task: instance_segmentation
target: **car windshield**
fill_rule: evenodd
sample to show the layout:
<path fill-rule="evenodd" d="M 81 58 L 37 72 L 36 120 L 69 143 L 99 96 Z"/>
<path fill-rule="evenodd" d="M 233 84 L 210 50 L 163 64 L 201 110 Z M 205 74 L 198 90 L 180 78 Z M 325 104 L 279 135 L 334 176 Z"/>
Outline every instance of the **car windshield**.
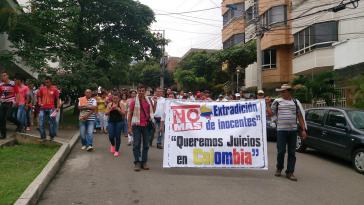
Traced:
<path fill-rule="evenodd" d="M 364 111 L 348 111 L 348 115 L 351 121 L 355 128 L 364 130 Z"/>

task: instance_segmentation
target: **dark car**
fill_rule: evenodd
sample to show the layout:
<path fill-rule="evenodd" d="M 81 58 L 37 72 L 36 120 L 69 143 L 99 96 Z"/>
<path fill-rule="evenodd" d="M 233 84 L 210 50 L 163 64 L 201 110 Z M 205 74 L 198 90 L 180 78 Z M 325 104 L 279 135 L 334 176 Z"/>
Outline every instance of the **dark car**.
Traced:
<path fill-rule="evenodd" d="M 266 120 L 267 126 L 266 124 L 267 134 L 267 140 L 270 141 L 276 141 L 277 139 L 277 127 L 276 122 L 274 118 L 275 117 L 267 117 L 267 122 Z"/>
<path fill-rule="evenodd" d="M 308 135 L 307 139 L 303 141 L 298 136 L 297 147 L 297 151 L 304 152 L 308 146 L 309 147 L 338 157 L 346 160 L 350 160 L 358 173 L 364 174 L 364 110 L 330 108 L 316 108 L 306 110 L 306 118 L 308 129 Z"/>

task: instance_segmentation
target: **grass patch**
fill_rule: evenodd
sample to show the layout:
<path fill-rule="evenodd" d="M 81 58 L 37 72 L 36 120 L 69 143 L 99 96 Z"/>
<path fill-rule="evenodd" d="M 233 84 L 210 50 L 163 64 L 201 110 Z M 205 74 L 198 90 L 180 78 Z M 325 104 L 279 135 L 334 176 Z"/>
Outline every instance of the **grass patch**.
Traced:
<path fill-rule="evenodd" d="M 46 145 L 38 144 L 40 145 L 30 144 L 22 144 L 11 147 L 0 148 L 0 205 L 10 205 L 14 203 L 20 196 L 31 182 L 36 178 L 48 162 L 58 150 L 59 145 Z"/>

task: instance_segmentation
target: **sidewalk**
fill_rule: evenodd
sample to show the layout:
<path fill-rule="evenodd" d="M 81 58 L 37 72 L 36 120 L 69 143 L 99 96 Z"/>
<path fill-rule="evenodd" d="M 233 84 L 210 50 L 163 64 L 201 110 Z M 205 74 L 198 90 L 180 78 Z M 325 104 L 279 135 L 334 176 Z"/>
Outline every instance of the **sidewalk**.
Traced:
<path fill-rule="evenodd" d="M 60 129 L 58 132 L 58 134 L 57 139 L 66 142 L 68 142 L 72 137 L 78 130 L 76 129 L 72 129 L 72 128 L 70 129 Z M 16 126 L 9 123 L 8 122 L 7 129 L 7 138 L 5 139 L 0 139 L 0 144 L 4 143 L 10 139 L 15 133 Z M 36 127 L 32 127 L 32 129 L 31 131 L 27 131 L 26 134 L 28 134 L 36 136 L 40 136 L 40 134 Z M 46 131 L 47 135 L 48 133 L 48 128 Z"/>

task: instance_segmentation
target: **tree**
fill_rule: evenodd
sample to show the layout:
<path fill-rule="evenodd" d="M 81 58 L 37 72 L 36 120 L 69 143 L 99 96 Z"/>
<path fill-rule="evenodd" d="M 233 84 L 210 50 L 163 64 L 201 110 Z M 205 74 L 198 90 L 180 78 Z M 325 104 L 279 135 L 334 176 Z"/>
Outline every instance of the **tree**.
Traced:
<path fill-rule="evenodd" d="M 355 88 L 354 101 L 353 106 L 357 108 L 363 109 L 364 107 L 364 75 L 359 75 L 351 80 L 351 84 L 356 87 Z"/>
<path fill-rule="evenodd" d="M 109 87 L 117 86 L 128 81 L 129 76 L 127 70 L 132 59 L 144 59 L 153 56 L 161 56 L 161 51 L 159 45 L 165 43 L 164 39 L 158 39 L 150 32 L 149 27 L 155 19 L 153 11 L 148 7 L 136 1 L 130 0 L 101 0 L 97 1 L 89 0 L 32 0 L 32 12 L 19 15 L 15 27 L 9 30 L 10 39 L 18 50 L 13 52 L 38 71 L 50 74 L 64 73 L 55 77 L 60 82 L 74 83 L 75 92 L 81 94 L 86 86 L 91 87 L 98 85 Z M 59 59 L 60 68 L 50 68 L 46 62 L 50 59 Z"/>
<path fill-rule="evenodd" d="M 160 67 L 159 62 L 155 59 L 148 59 L 150 60 L 141 61 L 136 64 L 129 67 L 129 73 L 130 79 L 129 83 L 135 85 L 141 83 L 149 87 L 155 88 L 160 86 Z M 164 72 L 164 76 L 165 86 L 167 87 L 171 86 L 174 82 L 173 81 L 171 73 L 167 71 Z"/>
<path fill-rule="evenodd" d="M 295 97 L 304 102 L 309 102 L 311 101 L 324 100 L 328 106 L 333 104 L 333 98 L 338 98 L 338 93 L 334 86 L 335 78 L 335 72 L 323 72 L 319 74 L 311 77 L 300 76 L 295 79 L 292 84 L 298 88 L 296 91 Z"/>
<path fill-rule="evenodd" d="M 189 90 L 197 90 L 208 89 L 212 91 L 216 94 L 223 92 L 224 84 L 227 82 L 235 82 L 235 73 L 238 66 L 245 68 L 256 60 L 256 46 L 255 42 L 251 42 L 244 45 L 237 46 L 227 49 L 211 53 L 203 51 L 191 53 L 180 62 L 177 70 L 174 74 L 174 78 L 180 89 Z M 227 72 L 221 70 L 221 66 L 224 61 L 229 61 L 229 68 Z M 240 78 L 244 78 L 243 74 Z"/>

